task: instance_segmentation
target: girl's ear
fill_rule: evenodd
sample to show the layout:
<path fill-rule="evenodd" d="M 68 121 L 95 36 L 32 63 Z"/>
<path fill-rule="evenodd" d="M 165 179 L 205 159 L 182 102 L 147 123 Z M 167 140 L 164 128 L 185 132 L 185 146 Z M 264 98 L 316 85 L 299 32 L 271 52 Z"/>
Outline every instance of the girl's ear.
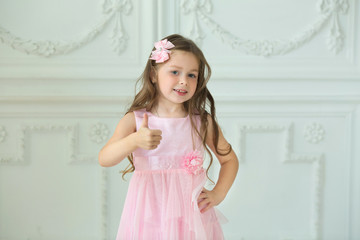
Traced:
<path fill-rule="evenodd" d="M 150 77 L 151 81 L 153 84 L 156 83 L 157 79 L 157 73 L 155 69 L 153 68 L 150 72 Z"/>

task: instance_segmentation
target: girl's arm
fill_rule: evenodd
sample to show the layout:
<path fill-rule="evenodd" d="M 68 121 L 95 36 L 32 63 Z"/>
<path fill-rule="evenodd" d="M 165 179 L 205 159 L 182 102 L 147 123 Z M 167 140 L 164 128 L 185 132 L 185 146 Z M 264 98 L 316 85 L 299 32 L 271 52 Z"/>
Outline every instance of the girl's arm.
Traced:
<path fill-rule="evenodd" d="M 113 135 L 106 144 L 100 151 L 98 156 L 99 164 L 104 167 L 110 167 L 115 165 L 119 163 L 137 148 L 135 143 L 136 127 L 134 112 L 130 112 L 125 115 L 119 122 L 117 126 Z"/>
<path fill-rule="evenodd" d="M 204 199 L 199 204 L 200 210 L 202 206 L 207 205 L 201 212 L 204 212 L 223 201 L 234 181 L 238 171 L 239 162 L 237 157 L 233 150 L 228 154 L 224 156 L 219 155 L 216 151 L 213 142 L 213 138 L 214 134 L 212 121 L 210 115 L 208 115 L 208 122 L 209 122 L 207 131 L 208 131 L 206 142 L 208 146 L 216 156 L 220 163 L 221 167 L 218 180 L 215 186 L 212 191 L 205 190 L 200 194 L 199 199 Z M 217 126 L 219 133 L 218 149 L 220 153 L 224 153 L 228 150 L 229 144 L 224 137 L 222 132 L 219 126 Z"/>
<path fill-rule="evenodd" d="M 119 163 L 126 157 L 134 151 L 139 147 L 147 150 L 154 149 L 160 144 L 161 136 L 161 130 L 151 129 L 148 128 L 148 116 L 145 112 L 143 116 L 143 121 L 137 132 L 136 127 L 135 116 L 133 112 L 129 112 L 120 120 L 117 126 L 113 135 L 102 149 L 100 150 L 98 158 L 99 160 L 99 164 L 104 167 L 110 167 L 115 165 Z"/>

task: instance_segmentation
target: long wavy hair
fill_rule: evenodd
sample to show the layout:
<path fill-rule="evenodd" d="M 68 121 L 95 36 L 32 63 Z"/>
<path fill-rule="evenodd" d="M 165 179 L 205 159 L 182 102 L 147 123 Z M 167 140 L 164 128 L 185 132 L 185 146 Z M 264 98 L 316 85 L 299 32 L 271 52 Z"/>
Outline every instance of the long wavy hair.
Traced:
<path fill-rule="evenodd" d="M 216 113 L 214 100 L 210 92 L 206 86 L 211 76 L 211 69 L 203 53 L 193 41 L 178 34 L 173 34 L 162 39 L 167 39 L 176 46 L 170 50 L 173 51 L 179 50 L 192 53 L 198 59 L 199 65 L 198 81 L 195 93 L 191 99 L 183 103 L 184 108 L 190 118 L 192 129 L 202 140 L 203 145 L 210 157 L 210 162 L 206 172 L 208 178 L 213 184 L 214 182 L 209 178 L 208 173 L 213 161 L 212 155 L 206 144 L 206 140 L 208 132 L 207 130 L 209 122 L 207 117 L 210 113 L 213 129 L 213 144 L 215 147 L 217 154 L 224 156 L 230 153 L 232 149 L 230 144 L 224 149 L 219 149 L 218 146 L 219 134 L 218 125 L 216 119 Z M 136 94 L 132 103 L 126 113 L 145 108 L 148 111 L 153 110 L 157 103 L 157 90 L 151 79 L 156 71 L 157 67 L 157 63 L 153 60 L 148 59 L 146 66 L 142 74 L 136 83 L 135 89 L 137 89 L 137 85 L 140 84 L 140 91 Z M 121 171 L 123 179 L 126 174 L 134 171 L 135 167 L 133 163 L 133 156 L 131 153 L 128 157 L 130 163 L 125 170 Z M 201 121 L 200 132 L 198 130 L 193 118 L 194 115 L 198 115 Z M 154 51 L 155 47 L 151 50 Z"/>

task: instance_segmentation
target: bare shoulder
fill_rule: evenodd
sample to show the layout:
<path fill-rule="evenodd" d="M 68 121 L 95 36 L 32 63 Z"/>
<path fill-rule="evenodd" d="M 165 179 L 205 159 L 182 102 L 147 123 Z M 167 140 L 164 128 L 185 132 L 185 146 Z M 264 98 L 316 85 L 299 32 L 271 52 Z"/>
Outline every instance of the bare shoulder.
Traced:
<path fill-rule="evenodd" d="M 129 112 L 127 113 L 126 113 L 122 119 L 120 119 L 119 123 L 123 123 L 129 125 L 133 125 L 134 127 L 136 126 L 135 121 L 135 113 L 133 112 Z"/>
<path fill-rule="evenodd" d="M 134 112 L 130 112 L 126 114 L 119 120 L 119 121 L 116 127 L 113 135 L 109 140 L 106 145 L 123 138 L 127 136 L 136 131 L 136 123 L 135 116 Z"/>
<path fill-rule="evenodd" d="M 207 117 L 208 122 L 207 131 L 207 137 L 206 141 L 207 145 L 211 148 L 213 152 L 215 152 L 215 148 L 213 140 L 215 135 L 217 135 L 218 139 L 218 148 L 226 148 L 227 145 L 228 147 L 228 143 L 225 138 L 219 125 L 217 121 L 215 119 L 215 127 L 212 118 L 210 114 L 208 114 Z M 216 130 L 217 132 L 217 133 L 215 132 Z"/>
<path fill-rule="evenodd" d="M 129 133 L 129 134 L 136 131 L 136 125 L 135 116 L 134 112 L 130 112 L 126 114 L 125 115 L 123 118 L 121 118 L 115 130 L 115 133 L 122 135 L 121 133 Z"/>
<path fill-rule="evenodd" d="M 212 121 L 212 118 L 209 113 L 207 117 L 208 121 L 208 125 L 207 129 L 208 133 L 207 136 L 206 143 L 210 148 L 212 151 L 216 156 L 220 163 L 221 164 L 222 164 L 233 159 L 236 159 L 236 156 L 230 145 L 224 136 L 221 128 L 219 124 L 215 121 L 216 126 L 214 128 L 214 125 Z M 214 138 L 216 134 L 217 136 L 218 141 L 217 143 L 217 147 L 214 146 Z M 215 132 L 217 129 L 217 133 Z"/>
<path fill-rule="evenodd" d="M 212 135 L 214 133 L 213 129 L 214 129 L 212 118 L 210 114 L 207 114 L 207 118 L 208 124 L 207 128 L 208 134 Z M 218 123 L 215 121 L 217 128 L 219 128 Z"/>

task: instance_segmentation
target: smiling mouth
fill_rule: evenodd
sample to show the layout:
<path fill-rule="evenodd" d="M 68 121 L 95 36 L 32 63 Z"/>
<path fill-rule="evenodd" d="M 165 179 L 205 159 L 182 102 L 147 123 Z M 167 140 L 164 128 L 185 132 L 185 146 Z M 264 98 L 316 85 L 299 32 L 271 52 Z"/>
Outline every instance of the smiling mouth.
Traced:
<path fill-rule="evenodd" d="M 187 93 L 187 91 L 186 90 L 174 89 L 174 91 L 181 93 Z"/>

